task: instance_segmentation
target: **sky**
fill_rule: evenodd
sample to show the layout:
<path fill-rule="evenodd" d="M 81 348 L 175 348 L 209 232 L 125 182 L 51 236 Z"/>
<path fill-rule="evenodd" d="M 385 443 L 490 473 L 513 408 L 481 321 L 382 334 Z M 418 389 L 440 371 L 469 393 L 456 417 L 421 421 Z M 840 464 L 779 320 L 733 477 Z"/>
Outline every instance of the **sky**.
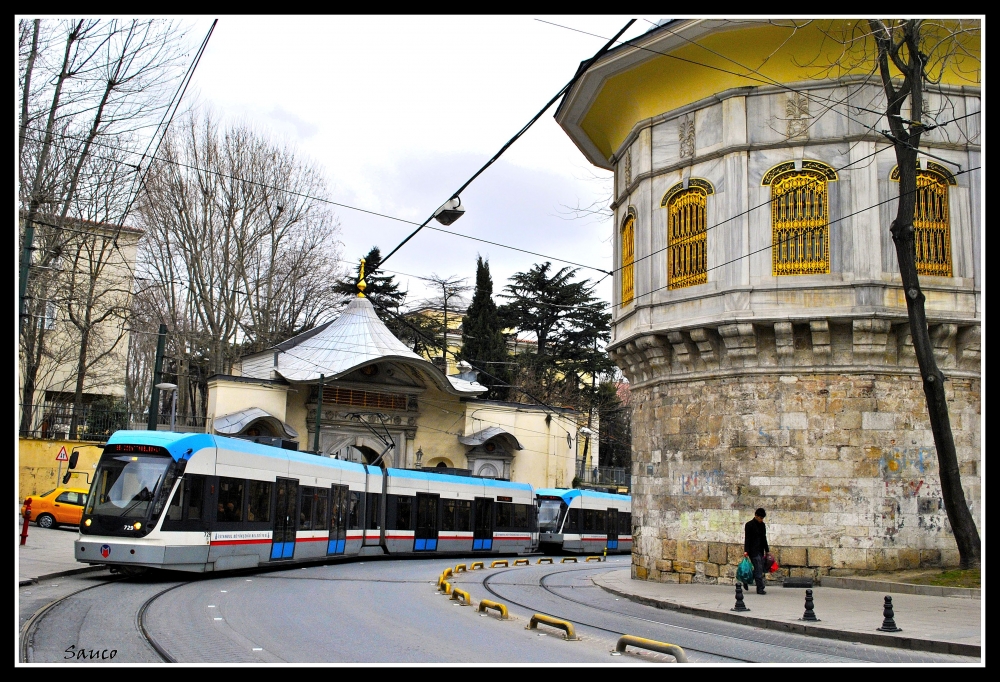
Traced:
<path fill-rule="evenodd" d="M 589 58 L 632 17 L 620 16 L 221 16 L 185 98 L 209 107 L 225 121 L 241 121 L 290 144 L 325 170 L 330 201 L 418 222 L 422 222 L 510 139 L 571 79 L 581 61 Z M 492 166 L 461 194 L 466 215 L 446 229 L 602 269 L 611 270 L 611 223 L 608 218 L 571 212 L 576 206 L 607 208 L 611 192 L 611 173 L 592 166 L 553 119 L 558 101 Z M 489 260 L 496 294 L 513 273 L 526 270 L 543 258 L 424 229 L 386 263 L 414 302 L 431 294 L 422 278 L 432 275 L 466 277 L 474 285 L 477 254 Z M 416 227 L 338 206 L 343 258 L 356 261 L 377 244 L 386 255 Z M 191 44 L 200 43 L 215 17 L 188 17 Z M 658 17 L 639 18 L 621 38 L 628 39 L 649 30 Z M 594 294 L 610 302 L 611 277 L 595 287 Z M 580 269 L 579 277 L 595 281 L 603 276 L 597 270 Z M 596 34 L 586 35 L 541 20 Z"/>

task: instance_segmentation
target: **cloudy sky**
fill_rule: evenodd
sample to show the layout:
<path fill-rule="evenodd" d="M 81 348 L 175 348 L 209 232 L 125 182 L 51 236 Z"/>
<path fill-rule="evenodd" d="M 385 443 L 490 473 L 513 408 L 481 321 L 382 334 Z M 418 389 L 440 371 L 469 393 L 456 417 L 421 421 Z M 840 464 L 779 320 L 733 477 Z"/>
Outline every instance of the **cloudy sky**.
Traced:
<path fill-rule="evenodd" d="M 332 201 L 421 223 L 516 133 L 572 77 L 580 62 L 590 57 L 632 17 L 619 16 L 379 17 L 351 16 L 221 16 L 187 95 L 226 118 L 252 122 L 256 128 L 288 141 L 326 170 Z M 611 269 L 610 221 L 596 216 L 577 218 L 569 209 L 598 202 L 605 208 L 610 194 L 610 173 L 591 166 L 554 121 L 555 105 L 461 196 L 468 213 L 449 230 L 605 269 Z M 385 268 L 414 276 L 397 276 L 415 300 L 428 294 L 418 277 L 430 275 L 474 277 L 477 253 L 489 258 L 496 292 L 512 273 L 525 270 L 541 258 L 425 229 L 390 259 Z M 388 254 L 415 226 L 338 207 L 343 257 L 357 260 L 375 244 Z M 214 17 L 190 18 L 192 44 L 201 41 Z M 639 18 L 622 39 L 645 33 L 658 17 Z M 609 301 L 611 278 L 607 278 L 594 292 Z M 606 39 L 556 27 L 539 19 L 586 31 Z M 602 274 L 583 268 L 579 275 L 596 281 Z"/>

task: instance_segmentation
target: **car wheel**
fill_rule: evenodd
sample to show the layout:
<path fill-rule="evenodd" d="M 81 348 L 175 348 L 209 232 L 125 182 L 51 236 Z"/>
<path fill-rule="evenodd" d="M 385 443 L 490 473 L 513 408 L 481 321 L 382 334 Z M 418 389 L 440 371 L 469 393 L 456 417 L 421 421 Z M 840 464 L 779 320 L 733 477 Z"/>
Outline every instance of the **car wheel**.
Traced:
<path fill-rule="evenodd" d="M 57 526 L 55 519 L 52 515 L 47 513 L 43 513 L 36 518 L 36 523 L 39 527 L 44 528 L 53 528 Z"/>

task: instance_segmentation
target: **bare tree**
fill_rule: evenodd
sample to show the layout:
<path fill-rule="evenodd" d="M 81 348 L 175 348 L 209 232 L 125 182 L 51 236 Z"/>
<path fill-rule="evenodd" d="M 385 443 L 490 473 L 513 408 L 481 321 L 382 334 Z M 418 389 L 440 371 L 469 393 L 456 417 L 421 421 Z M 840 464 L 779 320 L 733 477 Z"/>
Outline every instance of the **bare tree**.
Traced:
<path fill-rule="evenodd" d="M 343 300 L 332 288 L 340 275 L 338 222 L 327 204 L 319 199 L 328 191 L 320 170 L 288 147 L 273 143 L 244 123 L 223 129 L 209 113 L 191 112 L 178 122 L 161 147 L 158 159 L 149 174 L 136 208 L 146 235 L 142 243 L 140 260 L 155 303 L 145 303 L 151 309 L 159 309 L 171 331 L 170 346 L 181 391 L 178 410 L 185 412 L 187 396 L 196 397 L 185 383 L 187 377 L 228 373 L 238 354 L 262 350 L 311 327 L 331 315 Z"/>
<path fill-rule="evenodd" d="M 131 155 L 138 156 L 142 135 L 168 104 L 167 93 L 180 64 L 183 31 L 172 20 L 84 20 L 21 20 L 20 24 L 19 194 L 22 229 L 20 355 L 21 359 L 22 423 L 29 425 L 45 359 L 54 360 L 45 344 L 66 335 L 40 332 L 33 320 L 45 319 L 52 302 L 73 306 L 73 311 L 61 310 L 76 331 L 80 348 L 75 367 L 75 413 L 79 410 L 88 372 L 105 351 L 93 355 L 92 341 L 108 334 L 95 328 L 107 320 L 105 311 L 86 310 L 88 305 L 105 308 L 102 279 L 114 249 L 84 245 L 96 233 L 80 221 L 117 225 L 124 217 L 124 205 L 138 168 L 125 160 Z M 39 276 L 47 270 L 62 276 Z M 71 271 L 86 262 L 86 271 Z"/>
<path fill-rule="evenodd" d="M 447 336 L 449 332 L 448 322 L 450 310 L 453 319 L 459 318 L 467 310 L 469 302 L 463 296 L 473 288 L 466 283 L 467 279 L 455 275 L 443 277 L 434 273 L 429 277 L 421 278 L 433 291 L 438 292 L 417 304 L 417 308 L 429 308 L 433 311 L 431 317 L 435 323 L 431 326 L 436 328 L 434 336 L 441 335 L 441 358 L 442 368 L 447 368 L 447 356 L 449 352 L 449 347 Z M 437 311 L 441 311 L 442 317 L 441 321 L 435 320 Z"/>

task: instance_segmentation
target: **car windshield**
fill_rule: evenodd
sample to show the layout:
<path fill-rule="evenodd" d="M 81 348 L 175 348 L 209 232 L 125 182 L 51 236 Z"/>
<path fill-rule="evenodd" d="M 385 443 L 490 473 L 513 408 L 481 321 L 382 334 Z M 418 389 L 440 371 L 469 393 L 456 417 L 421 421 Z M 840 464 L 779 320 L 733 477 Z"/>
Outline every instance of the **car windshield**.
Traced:
<path fill-rule="evenodd" d="M 156 494 L 159 486 L 164 483 L 168 469 L 173 461 L 169 456 L 106 455 L 100 460 L 88 500 L 87 514 L 128 517 L 146 517 L 149 506 Z"/>
<path fill-rule="evenodd" d="M 556 500 L 542 500 L 539 505 L 538 518 L 538 523 L 539 531 L 544 532 L 557 532 L 559 526 L 560 514 L 562 503 Z"/>

